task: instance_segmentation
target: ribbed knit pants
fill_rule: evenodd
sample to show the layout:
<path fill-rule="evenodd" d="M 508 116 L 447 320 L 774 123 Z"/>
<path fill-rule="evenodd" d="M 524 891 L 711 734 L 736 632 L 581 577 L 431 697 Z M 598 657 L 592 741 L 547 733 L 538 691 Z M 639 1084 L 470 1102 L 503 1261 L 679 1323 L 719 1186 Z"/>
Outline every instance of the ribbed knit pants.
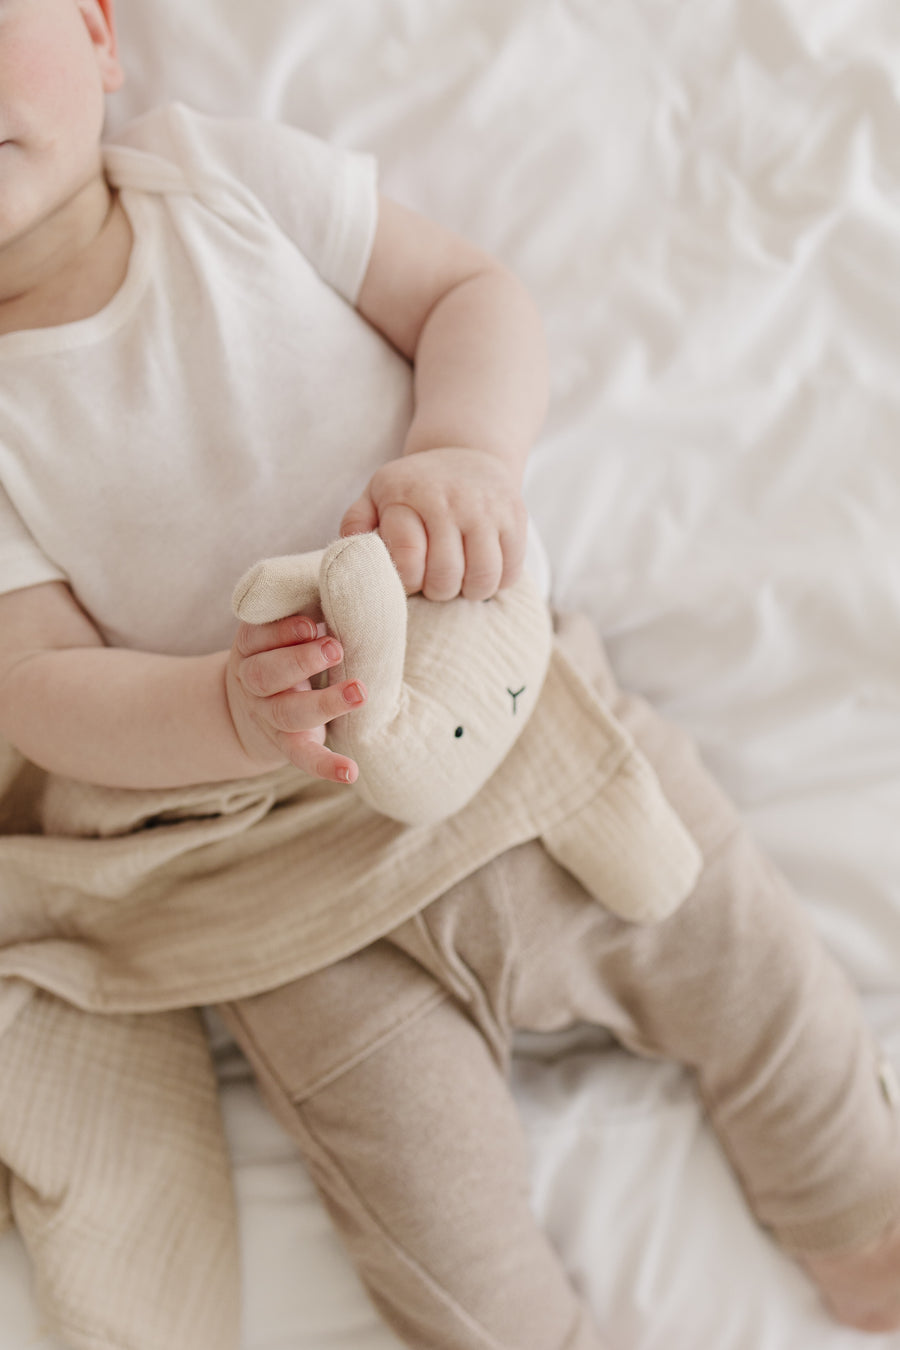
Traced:
<path fill-rule="evenodd" d="M 879 1056 L 848 980 L 818 939 L 801 904 L 761 853 L 681 732 L 666 724 L 644 702 L 619 693 L 604 665 L 594 662 L 601 690 L 654 765 L 665 791 L 701 848 L 706 863 L 694 893 L 669 921 L 643 929 L 610 915 L 533 842 L 494 861 L 372 947 L 300 981 L 221 1010 L 250 1059 L 272 1109 L 293 1135 L 377 1308 L 414 1350 L 600 1350 L 603 1339 L 530 1212 L 527 1150 L 504 1072 L 514 1030 L 550 1031 L 585 1022 L 601 1025 L 638 1054 L 675 1058 L 692 1069 L 708 1114 L 757 1218 L 789 1249 L 810 1252 L 864 1244 L 900 1211 L 900 1129 L 879 1081 Z"/>
<path fill-rule="evenodd" d="M 0 1196 L 0 1225 L 8 1202 L 31 1259 L 38 1301 L 47 1326 L 76 1350 L 237 1350 L 240 1332 L 239 1275 L 235 1212 L 214 1074 L 205 1040 L 193 1010 L 138 1016 L 88 1014 L 37 990 L 0 1037 L 0 1162 L 8 1168 L 8 1195 Z"/>

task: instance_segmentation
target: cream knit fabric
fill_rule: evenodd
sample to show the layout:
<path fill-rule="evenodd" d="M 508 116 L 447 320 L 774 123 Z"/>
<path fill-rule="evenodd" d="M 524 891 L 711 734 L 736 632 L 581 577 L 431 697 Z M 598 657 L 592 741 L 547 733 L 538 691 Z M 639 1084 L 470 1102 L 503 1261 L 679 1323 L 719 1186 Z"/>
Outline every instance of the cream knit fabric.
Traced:
<path fill-rule="evenodd" d="M 78 1350 L 235 1350 L 239 1339 L 239 1269 L 229 1163 L 221 1128 L 214 1074 L 197 1014 L 186 1010 L 146 1016 L 101 1016 L 85 1013 L 38 991 L 0 1039 L 0 1079 L 4 1087 L 0 1119 L 0 1154 L 11 1172 L 9 1191 L 14 1216 L 32 1260 L 38 1297 L 52 1329 Z"/>

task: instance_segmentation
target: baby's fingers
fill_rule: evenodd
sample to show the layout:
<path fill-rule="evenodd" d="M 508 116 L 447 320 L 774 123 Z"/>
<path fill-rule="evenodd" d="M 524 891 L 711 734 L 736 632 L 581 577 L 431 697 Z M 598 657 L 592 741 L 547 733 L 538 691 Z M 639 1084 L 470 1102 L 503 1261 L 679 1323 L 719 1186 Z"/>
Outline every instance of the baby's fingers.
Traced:
<path fill-rule="evenodd" d="M 387 507 L 380 518 L 378 532 L 387 547 L 407 593 L 412 594 L 419 592 L 423 586 L 429 541 L 422 519 L 414 509 L 402 504 L 394 504 Z"/>
<path fill-rule="evenodd" d="M 340 528 L 340 533 L 342 537 L 374 531 L 378 525 L 378 511 L 369 493 L 365 492 L 346 511 L 341 521 Z"/>
<path fill-rule="evenodd" d="M 312 641 L 321 632 L 314 618 L 304 614 L 295 614 L 274 622 L 259 624 L 244 622 L 240 624 L 234 640 L 234 648 L 239 657 L 247 657 L 281 647 Z"/>
<path fill-rule="evenodd" d="M 279 738 L 279 747 L 291 763 L 312 776 L 328 781 L 351 784 L 358 778 L 358 767 L 354 761 L 331 750 L 314 737 L 314 733 L 300 733 L 293 735 L 285 735 Z"/>
<path fill-rule="evenodd" d="M 333 637 L 327 636 L 321 639 L 257 652 L 240 661 L 236 671 L 241 684 L 252 696 L 266 698 L 293 689 L 339 663 L 344 655 L 341 646 Z"/>
<path fill-rule="evenodd" d="M 503 570 L 499 585 L 500 590 L 515 583 L 523 572 L 528 550 L 528 531 L 527 514 L 522 506 L 511 528 L 501 531 L 500 542 L 503 560 Z"/>
<path fill-rule="evenodd" d="M 466 599 L 481 601 L 492 598 L 500 587 L 504 569 L 504 560 L 501 545 L 496 530 L 488 528 L 478 528 L 467 533 L 464 540 L 465 564 L 465 574 L 462 586 L 462 594 Z"/>
<path fill-rule="evenodd" d="M 466 571 L 466 561 L 463 540 L 457 527 L 450 521 L 437 520 L 428 524 L 428 552 L 422 589 L 425 598 L 436 601 L 445 601 L 453 599 L 460 593 Z"/>
<path fill-rule="evenodd" d="M 287 735 L 314 730 L 362 705 L 368 693 L 360 680 L 351 680 L 320 690 L 288 690 L 261 701 L 257 706 L 257 716 L 263 718 L 276 733 Z"/>

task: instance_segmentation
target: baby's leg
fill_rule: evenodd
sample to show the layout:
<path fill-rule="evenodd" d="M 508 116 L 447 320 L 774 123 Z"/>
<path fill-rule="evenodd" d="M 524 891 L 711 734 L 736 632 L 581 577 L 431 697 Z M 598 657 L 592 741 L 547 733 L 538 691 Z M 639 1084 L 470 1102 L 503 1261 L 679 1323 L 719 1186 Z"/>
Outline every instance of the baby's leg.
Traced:
<path fill-rule="evenodd" d="M 269 1104 L 294 1137 L 377 1309 L 409 1347 L 424 1350 L 602 1350 L 598 1332 L 530 1212 L 528 1153 L 507 1085 L 481 1034 L 450 998 L 423 998 L 392 1016 L 392 1026 L 379 1028 L 367 1048 L 349 1043 L 343 1064 L 327 1066 L 315 1046 L 305 1054 L 299 1029 L 312 1027 L 322 1041 L 340 1034 L 326 1012 L 331 1007 L 336 1023 L 360 995 L 376 1020 L 384 1008 L 377 980 L 366 979 L 367 957 L 384 957 L 386 977 L 393 963 L 402 978 L 403 957 L 380 945 L 296 985 L 221 1010 L 252 1062 Z"/>
<path fill-rule="evenodd" d="M 826 1305 L 837 1319 L 864 1331 L 881 1332 L 894 1330 L 900 1327 L 900 1222 L 894 1222 L 865 1247 L 829 1254 L 798 1254 L 801 1263 L 820 1289 Z"/>
<path fill-rule="evenodd" d="M 816 1279 L 832 1312 L 842 1321 L 871 1328 L 900 1325 L 900 1119 L 883 1088 L 883 1065 L 851 983 L 821 943 L 803 906 L 760 851 L 717 786 L 702 768 L 687 738 L 638 699 L 622 696 L 604 676 L 606 694 L 656 769 L 667 795 L 700 844 L 706 864 L 696 891 L 668 922 L 645 928 L 629 926 L 597 911 L 592 919 L 572 895 L 569 935 L 551 959 L 537 901 L 532 939 L 535 958 L 519 988 L 518 1024 L 535 1026 L 570 1015 L 603 1023 L 636 1051 L 676 1058 L 694 1069 L 712 1121 L 758 1216 Z M 545 993 L 554 984 L 565 989 L 567 1006 L 553 1008 Z M 528 890 L 523 876 L 509 883 L 519 898 Z M 572 887 L 571 879 L 560 874 L 546 886 Z"/>
<path fill-rule="evenodd" d="M 523 978 L 518 982 L 513 1016 L 517 1027 L 544 1031 L 577 1019 L 603 1025 L 637 1053 L 676 1059 L 694 1070 L 707 1111 L 758 1219 L 800 1260 L 819 1285 L 833 1314 L 847 1323 L 872 1329 L 900 1324 L 900 1242 L 883 1236 L 900 1212 L 900 1138 L 897 1115 L 882 1093 L 878 1052 L 865 1025 L 855 992 L 818 940 L 801 908 L 742 831 L 725 839 L 709 858 L 699 886 L 680 911 L 661 925 L 638 929 L 584 905 L 583 894 L 567 873 L 545 874 L 543 895 L 572 908 L 568 930 L 551 935 L 537 912 L 523 943 Z M 520 903 L 541 867 L 525 853 L 510 855 L 509 887 Z M 853 1259 L 833 1253 L 862 1253 Z"/>
<path fill-rule="evenodd" d="M 0 1160 L 9 1166 L 12 1211 L 32 1261 L 42 1310 L 67 1344 L 82 1350 L 226 1350 L 237 1345 L 239 1268 L 229 1168 L 208 1049 L 194 1013 L 181 1012 L 132 1017 L 91 1015 L 38 991 L 0 1038 Z"/>

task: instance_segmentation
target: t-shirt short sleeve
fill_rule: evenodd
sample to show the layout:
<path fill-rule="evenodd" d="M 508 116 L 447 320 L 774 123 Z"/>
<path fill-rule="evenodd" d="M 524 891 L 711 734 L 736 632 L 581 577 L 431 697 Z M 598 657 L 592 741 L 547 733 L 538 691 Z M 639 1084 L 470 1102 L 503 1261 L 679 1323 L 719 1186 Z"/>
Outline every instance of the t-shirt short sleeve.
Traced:
<path fill-rule="evenodd" d="M 176 163 L 185 178 L 186 187 L 202 199 L 224 194 L 263 209 L 295 244 L 327 283 L 355 305 L 370 257 L 377 223 L 377 164 L 372 156 L 333 145 L 296 127 L 258 120 L 210 117 L 173 103 L 138 120 L 119 133 L 107 153 L 115 175 L 115 144 L 121 144 Z"/>
<path fill-rule="evenodd" d="M 46 556 L 36 543 L 4 490 L 0 486 L 0 594 L 46 582 L 66 580 L 65 574 Z"/>

